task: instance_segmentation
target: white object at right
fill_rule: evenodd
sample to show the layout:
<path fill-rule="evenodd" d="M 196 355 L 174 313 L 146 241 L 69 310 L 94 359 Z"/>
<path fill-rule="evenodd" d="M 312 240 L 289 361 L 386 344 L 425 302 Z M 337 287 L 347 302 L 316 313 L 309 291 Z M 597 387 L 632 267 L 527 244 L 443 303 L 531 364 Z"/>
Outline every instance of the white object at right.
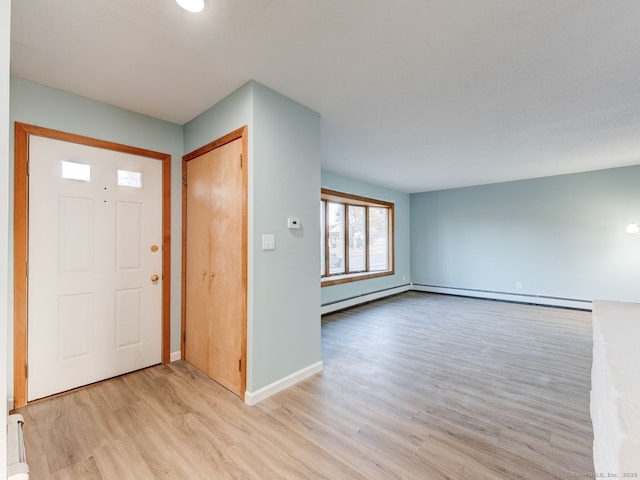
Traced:
<path fill-rule="evenodd" d="M 593 304 L 593 356 L 591 402 L 591 414 L 594 436 L 593 450 L 595 473 L 603 477 L 632 478 L 640 478 L 640 304 L 597 300 Z"/>

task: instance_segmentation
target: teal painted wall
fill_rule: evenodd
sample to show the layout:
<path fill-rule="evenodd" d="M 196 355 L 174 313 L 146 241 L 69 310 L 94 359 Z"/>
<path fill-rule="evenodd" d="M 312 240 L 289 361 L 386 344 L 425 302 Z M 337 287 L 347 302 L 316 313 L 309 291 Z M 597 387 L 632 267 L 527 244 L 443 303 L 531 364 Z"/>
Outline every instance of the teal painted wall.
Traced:
<path fill-rule="evenodd" d="M 320 118 L 318 114 L 255 82 L 250 82 L 184 126 L 185 152 L 192 151 L 243 125 L 249 125 L 249 253 L 248 330 L 247 349 L 248 361 L 247 390 L 253 392 L 320 360 L 319 266 L 310 260 L 316 258 L 319 247 L 319 226 L 315 207 L 319 201 L 320 177 Z M 276 234 L 276 251 L 263 251 L 260 246 L 263 233 Z M 302 228 L 295 233 L 287 229 L 287 217 L 293 215 L 301 218 Z"/>
<path fill-rule="evenodd" d="M 324 305 L 378 291 L 405 285 L 411 281 L 410 244 L 410 195 L 374 185 L 358 181 L 322 170 L 321 186 L 325 188 L 351 194 L 377 199 L 394 203 L 395 263 L 394 275 L 367 280 L 353 282 L 321 288 L 321 303 Z M 316 255 L 319 273 L 319 254 Z M 316 215 L 319 220 L 319 204 Z"/>
<path fill-rule="evenodd" d="M 576 174 L 416 194 L 411 195 L 411 250 L 413 283 L 419 284 L 588 300 L 601 298 L 640 302 L 640 236 L 625 234 L 626 225 L 633 220 L 640 221 L 640 166 L 636 166 Z M 515 288 L 518 281 L 522 283 L 522 289 Z"/>
<path fill-rule="evenodd" d="M 184 125 L 184 153 L 189 153 L 245 125 L 249 126 L 249 154 L 251 154 L 252 146 L 253 108 L 253 92 L 254 82 L 249 81 L 212 107 L 208 109 Z"/>
<path fill-rule="evenodd" d="M 258 389 L 321 360 L 320 303 L 319 266 L 317 259 L 320 246 L 320 231 L 318 217 L 320 194 L 321 151 L 320 142 L 320 115 L 256 82 L 254 90 L 253 223 L 252 239 L 254 256 L 252 348 L 253 354 L 253 390 Z M 261 236 L 266 233 L 276 235 L 276 251 L 262 251 Z M 291 215 L 301 220 L 301 230 L 287 229 L 287 219 Z"/>
<path fill-rule="evenodd" d="M 11 226 L 13 221 L 13 125 L 16 121 L 100 139 L 165 153 L 172 154 L 172 207 L 171 212 L 172 248 L 171 315 L 171 351 L 178 351 L 180 347 L 180 307 L 181 283 L 180 279 L 181 265 L 181 160 L 183 152 L 183 137 L 181 126 L 128 111 L 109 105 L 18 78 L 12 76 L 10 92 L 10 121 L 11 145 L 10 198 Z M 9 397 L 13 397 L 13 349 L 11 343 L 8 350 L 9 360 L 9 377 L 8 381 Z M 13 321 L 9 325 L 9 338 L 13 337 Z M 9 234 L 12 249 L 13 229 Z M 11 256 L 10 271 L 14 270 Z M 13 282 L 9 286 L 9 291 L 13 291 Z M 10 298 L 10 312 L 14 304 Z"/>

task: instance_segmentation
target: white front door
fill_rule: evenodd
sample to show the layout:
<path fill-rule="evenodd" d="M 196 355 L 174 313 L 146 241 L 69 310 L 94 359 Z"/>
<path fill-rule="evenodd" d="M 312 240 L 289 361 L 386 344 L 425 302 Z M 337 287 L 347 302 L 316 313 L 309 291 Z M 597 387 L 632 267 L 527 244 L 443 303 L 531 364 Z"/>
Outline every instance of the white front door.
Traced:
<path fill-rule="evenodd" d="M 155 159 L 31 135 L 29 141 L 28 364 L 28 401 L 33 400 L 142 368 L 161 363 L 162 319 L 162 162 Z"/>

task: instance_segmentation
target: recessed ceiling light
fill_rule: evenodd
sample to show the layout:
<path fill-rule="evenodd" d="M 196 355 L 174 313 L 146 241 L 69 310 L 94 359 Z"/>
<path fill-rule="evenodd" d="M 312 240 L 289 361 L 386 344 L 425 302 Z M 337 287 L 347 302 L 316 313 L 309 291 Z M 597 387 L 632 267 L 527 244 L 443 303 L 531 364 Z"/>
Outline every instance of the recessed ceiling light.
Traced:
<path fill-rule="evenodd" d="M 193 13 L 201 12 L 204 8 L 204 0 L 175 0 L 181 7 L 190 12 L 195 12 Z"/>

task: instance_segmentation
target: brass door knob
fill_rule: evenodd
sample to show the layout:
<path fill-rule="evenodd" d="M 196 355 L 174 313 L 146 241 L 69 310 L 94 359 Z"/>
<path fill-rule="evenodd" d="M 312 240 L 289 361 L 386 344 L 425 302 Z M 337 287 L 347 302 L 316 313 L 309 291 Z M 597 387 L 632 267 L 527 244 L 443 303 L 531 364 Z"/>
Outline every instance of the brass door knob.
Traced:
<path fill-rule="evenodd" d="M 156 282 L 159 281 L 159 276 L 156 274 L 155 274 L 150 277 L 150 278 L 152 282 Z"/>

